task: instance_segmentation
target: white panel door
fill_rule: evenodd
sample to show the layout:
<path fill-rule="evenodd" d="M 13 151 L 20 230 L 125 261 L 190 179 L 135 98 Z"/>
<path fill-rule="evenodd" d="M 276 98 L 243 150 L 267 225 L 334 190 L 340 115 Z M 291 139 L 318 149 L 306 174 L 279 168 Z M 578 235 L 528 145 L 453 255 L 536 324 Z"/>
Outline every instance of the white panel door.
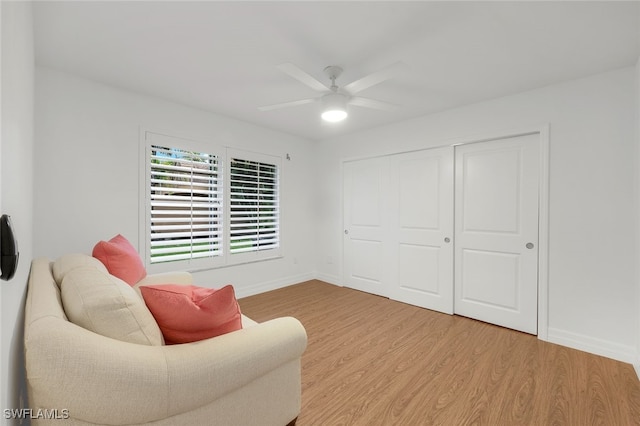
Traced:
<path fill-rule="evenodd" d="M 539 170 L 539 135 L 535 134 L 479 143 L 458 146 L 455 150 L 455 260 L 455 313 L 487 322 L 533 334 L 537 334 L 537 306 Z"/>
<path fill-rule="evenodd" d="M 392 273 L 390 280 L 390 298 L 403 302 L 450 314 L 453 312 L 453 147 L 445 147 L 392 156 L 390 160 L 390 238 L 392 246 L 392 262 L 388 263 Z"/>
<path fill-rule="evenodd" d="M 344 286 L 387 297 L 389 292 L 388 275 L 389 252 L 388 235 L 388 157 L 384 157 L 344 163 L 343 189 L 344 227 Z"/>

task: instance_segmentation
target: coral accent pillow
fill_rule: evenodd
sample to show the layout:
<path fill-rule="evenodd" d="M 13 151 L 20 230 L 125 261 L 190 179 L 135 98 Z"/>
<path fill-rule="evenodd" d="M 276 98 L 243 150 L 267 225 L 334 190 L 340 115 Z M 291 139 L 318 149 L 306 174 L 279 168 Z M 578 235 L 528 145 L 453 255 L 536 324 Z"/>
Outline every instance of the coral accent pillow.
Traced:
<path fill-rule="evenodd" d="M 191 285 L 166 284 L 162 285 L 141 286 L 140 290 L 147 306 L 156 320 L 167 344 L 187 343 L 202 340 L 238 330 L 242 328 L 240 309 L 236 299 L 233 287 L 229 285 L 219 289 L 204 288 Z"/>
<path fill-rule="evenodd" d="M 93 250 L 92 255 L 103 263 L 110 274 L 126 282 L 132 286 L 141 280 L 146 277 L 146 270 L 142 261 L 137 251 L 126 238 L 119 234 L 108 241 L 101 241 L 96 244 Z"/>

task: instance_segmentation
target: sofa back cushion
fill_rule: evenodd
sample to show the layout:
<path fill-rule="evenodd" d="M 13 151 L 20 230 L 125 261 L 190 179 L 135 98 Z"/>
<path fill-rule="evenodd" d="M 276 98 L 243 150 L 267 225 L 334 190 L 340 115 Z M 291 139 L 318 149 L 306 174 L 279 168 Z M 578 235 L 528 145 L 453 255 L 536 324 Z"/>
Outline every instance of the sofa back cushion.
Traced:
<path fill-rule="evenodd" d="M 70 321 L 84 328 L 104 336 L 127 342 L 148 345 L 163 345 L 162 333 L 150 312 L 143 301 L 132 287 L 123 281 L 93 266 L 83 266 L 74 269 L 64 275 L 61 285 L 61 297 L 65 312 Z"/>
<path fill-rule="evenodd" d="M 67 254 L 60 257 L 53 263 L 52 268 L 53 276 L 59 288 L 66 274 L 75 269 L 81 267 L 93 267 L 106 273 L 107 269 L 103 263 L 94 257 L 85 254 L 78 253 L 74 254 Z"/>

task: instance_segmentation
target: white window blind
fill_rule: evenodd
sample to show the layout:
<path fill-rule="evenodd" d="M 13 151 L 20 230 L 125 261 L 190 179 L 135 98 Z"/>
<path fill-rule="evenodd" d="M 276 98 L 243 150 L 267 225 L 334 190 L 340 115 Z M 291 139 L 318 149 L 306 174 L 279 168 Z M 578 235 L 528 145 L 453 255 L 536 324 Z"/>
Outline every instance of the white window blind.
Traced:
<path fill-rule="evenodd" d="M 221 162 L 217 156 L 209 154 L 155 145 L 151 145 L 149 161 L 150 169 L 149 191 L 150 199 L 149 254 L 150 262 L 155 263 L 221 256 L 223 252 L 223 219 Z"/>
<path fill-rule="evenodd" d="M 231 157 L 229 171 L 230 175 L 229 188 L 230 195 L 229 204 L 229 250 L 231 254 L 260 251 L 279 248 L 279 216 L 278 169 L 277 165 L 263 162 L 245 160 L 240 158 Z"/>

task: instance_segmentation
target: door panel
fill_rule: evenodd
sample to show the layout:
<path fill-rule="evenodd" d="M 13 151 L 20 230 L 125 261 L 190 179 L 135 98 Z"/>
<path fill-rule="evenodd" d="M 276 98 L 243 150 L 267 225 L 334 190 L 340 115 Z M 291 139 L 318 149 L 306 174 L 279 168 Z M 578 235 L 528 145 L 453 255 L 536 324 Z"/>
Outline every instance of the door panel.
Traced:
<path fill-rule="evenodd" d="M 463 156 L 462 173 L 462 179 L 461 183 L 464 189 L 462 196 L 462 204 L 464 208 L 463 221 L 463 231 L 468 232 L 477 231 L 483 233 L 519 233 L 520 182 L 521 150 L 517 149 L 492 150 L 469 153 Z"/>
<path fill-rule="evenodd" d="M 501 252 L 494 252 L 479 250 L 463 249 L 461 261 L 462 265 L 463 277 L 462 298 L 466 301 L 470 301 L 487 306 L 518 311 L 518 299 L 517 289 L 513 284 L 518 278 L 520 274 L 519 267 L 519 256 L 514 254 Z"/>
<path fill-rule="evenodd" d="M 455 271 L 455 313 L 533 334 L 537 334 L 537 305 L 538 223 L 539 147 L 537 134 L 459 146 L 455 149 L 455 166 L 456 181 L 455 194 L 456 210 Z"/>
<path fill-rule="evenodd" d="M 405 290 L 426 293 L 437 297 L 441 291 L 441 287 L 439 277 L 440 271 L 439 260 L 440 247 L 428 246 L 416 244 L 405 244 L 401 243 L 399 246 L 398 267 L 399 265 L 398 278 L 398 287 Z"/>
<path fill-rule="evenodd" d="M 375 259 L 382 259 L 382 243 L 378 241 L 367 240 L 362 238 L 358 239 L 352 237 L 351 240 L 352 255 L 351 260 L 351 275 L 354 279 L 368 281 L 374 285 L 381 282 L 380 263 L 371 260 Z"/>
<path fill-rule="evenodd" d="M 396 300 L 449 314 L 453 312 L 453 147 L 446 147 L 420 151 L 393 156 L 390 160 L 390 179 L 391 191 L 389 199 L 391 260 L 388 264 L 391 272 L 390 283 L 390 297 Z"/>
<path fill-rule="evenodd" d="M 378 295 L 387 296 L 389 291 L 388 274 L 384 266 L 388 259 L 388 249 L 385 236 L 388 232 L 388 222 L 386 210 L 385 196 L 388 192 L 388 158 L 376 158 L 344 163 L 343 173 L 344 241 L 344 284 L 348 287 Z"/>
<path fill-rule="evenodd" d="M 440 209 L 437 201 L 440 188 L 440 157 L 422 152 L 401 155 L 395 158 L 392 164 L 397 170 L 397 189 L 399 197 L 398 202 L 398 226 L 403 229 L 419 229 L 436 230 L 439 226 Z"/>

